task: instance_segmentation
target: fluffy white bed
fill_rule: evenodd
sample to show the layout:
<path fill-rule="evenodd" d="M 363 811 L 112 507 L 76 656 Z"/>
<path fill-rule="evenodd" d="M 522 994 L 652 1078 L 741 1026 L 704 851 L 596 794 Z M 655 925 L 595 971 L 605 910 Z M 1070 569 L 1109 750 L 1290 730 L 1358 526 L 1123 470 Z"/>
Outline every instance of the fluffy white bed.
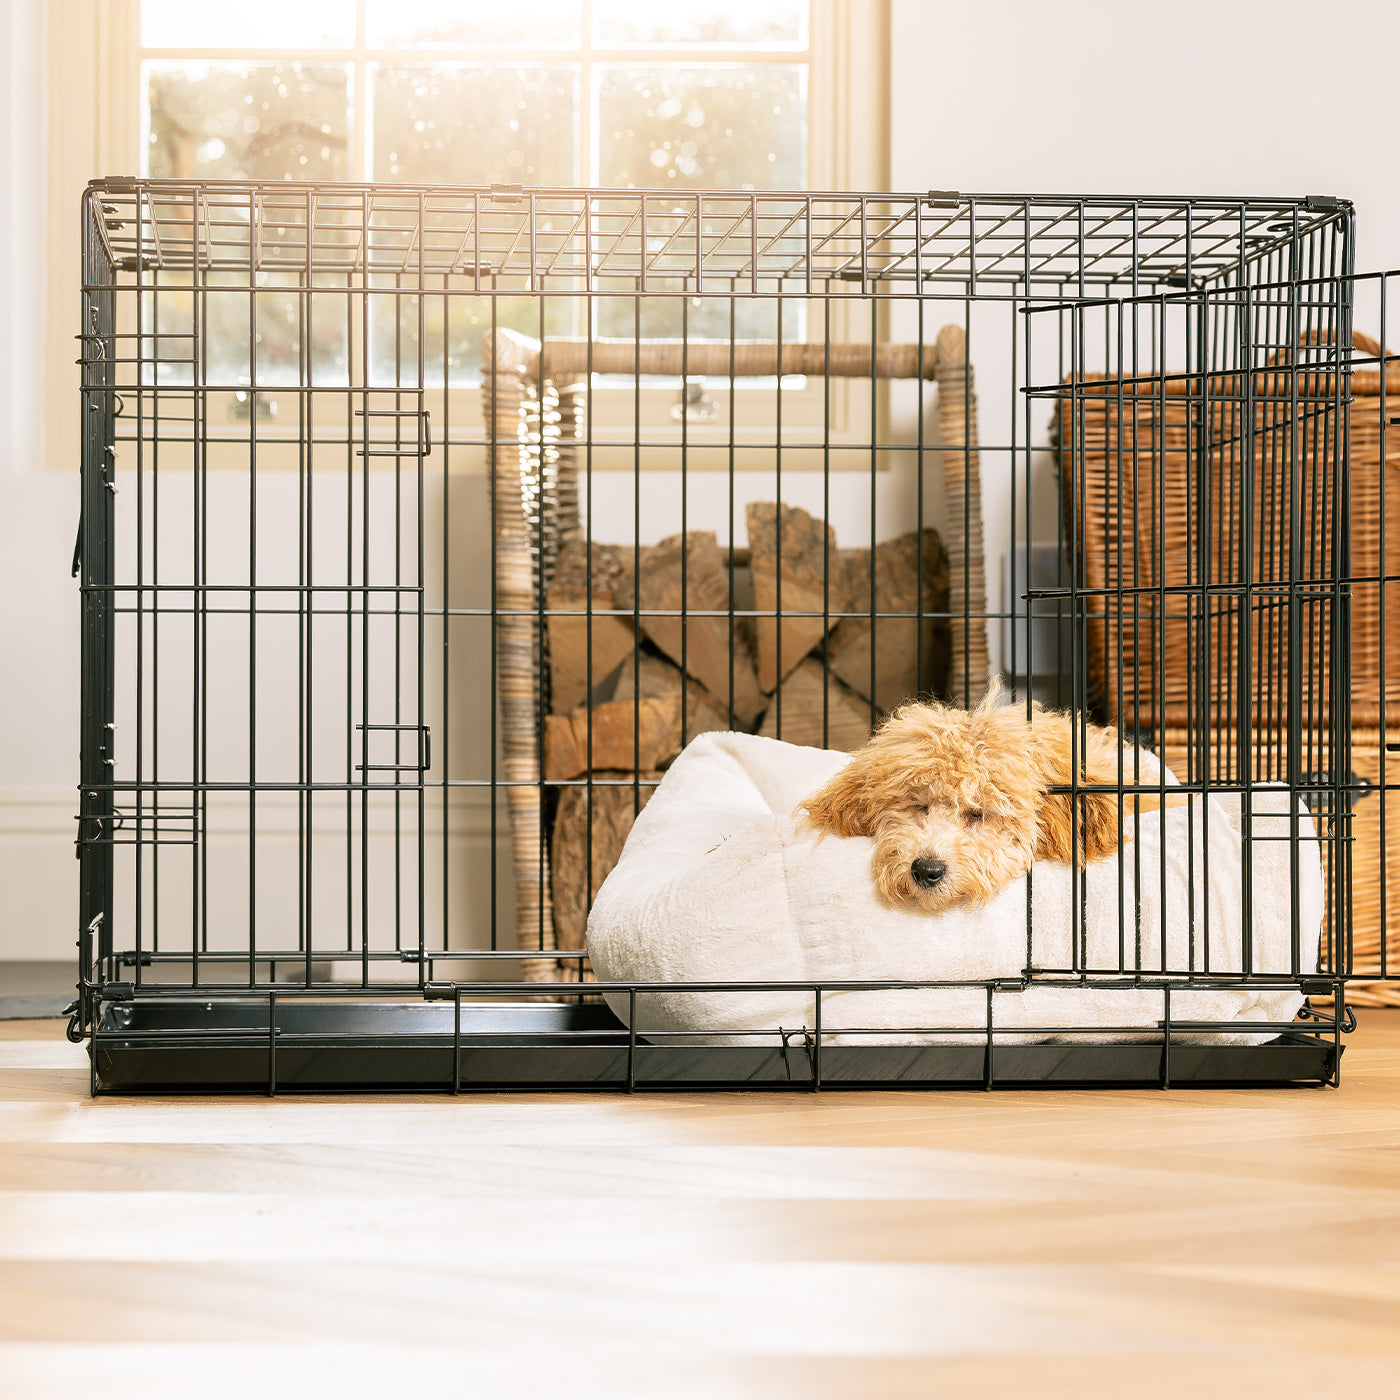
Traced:
<path fill-rule="evenodd" d="M 796 829 L 794 807 L 846 763 L 848 756 L 737 733 L 708 733 L 689 743 L 640 814 L 617 865 L 598 894 L 588 924 L 588 951 L 600 981 L 700 981 L 983 980 L 1018 978 L 1027 962 L 1027 880 L 1015 881 L 982 908 L 959 908 L 937 915 L 886 908 L 871 888 L 869 839 L 818 838 Z M 1085 872 L 1087 953 L 1091 968 L 1119 966 L 1121 928 L 1130 967 L 1139 935 L 1143 971 L 1187 967 L 1192 939 L 1195 965 L 1221 974 L 1241 970 L 1242 848 L 1239 799 L 1224 795 L 1141 815 L 1121 856 L 1092 863 Z M 889 1033 L 845 1039 L 892 1044 L 977 1038 L 986 1021 L 986 993 L 980 987 L 823 992 L 822 1031 L 873 1027 Z M 724 1034 L 742 1030 L 798 1030 L 815 1024 L 810 991 L 653 992 L 637 996 L 637 1031 L 656 1041 L 675 1031 L 713 1032 L 712 1044 L 762 1042 Z M 1055 1027 L 1117 1028 L 1102 1038 L 1125 1038 L 1122 1028 L 1156 1029 L 1165 1014 L 1162 990 L 1037 986 L 994 995 L 995 1025 L 1030 1030 L 1006 1039 L 1053 1040 Z M 1254 970 L 1289 973 L 1292 932 L 1290 843 L 1284 838 L 1251 841 Z M 1291 1020 L 1302 1000 L 1295 989 L 1190 990 L 1183 986 L 1171 992 L 1172 1020 L 1226 1022 L 1233 1028 L 1208 1037 L 1223 1043 L 1251 1043 L 1250 1023 Z M 1032 869 L 1032 964 L 1040 969 L 1071 966 L 1072 871 L 1063 864 L 1040 862 Z M 1300 807 L 1298 857 L 1300 973 L 1315 971 L 1323 903 L 1321 869 L 1312 820 Z M 1254 793 L 1253 836 L 1288 837 L 1289 797 L 1282 789 Z M 915 1028 L 968 1028 L 966 1037 L 918 1035 Z M 629 1011 L 627 995 L 611 994 L 608 1003 L 625 1022 Z M 1141 771 L 1155 782 L 1156 760 L 1144 751 Z"/>

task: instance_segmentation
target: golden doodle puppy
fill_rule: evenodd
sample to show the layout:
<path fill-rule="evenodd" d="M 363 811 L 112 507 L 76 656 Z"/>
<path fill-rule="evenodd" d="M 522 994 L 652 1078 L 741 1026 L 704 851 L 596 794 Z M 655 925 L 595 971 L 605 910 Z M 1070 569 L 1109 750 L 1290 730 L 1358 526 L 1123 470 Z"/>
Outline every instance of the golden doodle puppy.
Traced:
<path fill-rule="evenodd" d="M 1133 781 L 1130 752 L 1120 779 L 1120 740 L 1117 731 L 1075 723 L 1071 716 L 1034 708 L 1029 721 L 1023 708 L 1000 706 L 995 694 L 973 712 L 913 702 L 896 710 L 836 776 L 800 805 L 806 828 L 843 837 L 864 836 L 873 839 L 872 869 L 877 890 L 885 903 L 936 913 L 958 903 L 982 903 L 1027 871 L 1036 859 L 1084 863 L 1117 851 L 1122 840 L 1119 793 L 1091 790 Z M 1056 791 L 1071 786 L 1072 775 L 1081 792 Z M 1144 796 L 1139 809 L 1157 804 Z"/>

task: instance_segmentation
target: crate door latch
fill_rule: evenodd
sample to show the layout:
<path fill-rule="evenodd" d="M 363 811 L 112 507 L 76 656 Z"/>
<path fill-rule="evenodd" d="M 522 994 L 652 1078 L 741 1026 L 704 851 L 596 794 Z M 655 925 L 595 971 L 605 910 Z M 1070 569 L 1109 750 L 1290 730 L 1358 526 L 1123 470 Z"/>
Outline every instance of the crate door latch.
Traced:
<path fill-rule="evenodd" d="M 355 772 L 367 774 L 377 772 L 398 773 L 416 773 L 420 776 L 431 768 L 431 731 L 429 726 L 416 724 L 382 723 L 378 724 L 357 724 L 356 729 L 361 732 L 416 732 L 418 736 L 417 762 L 407 763 L 364 763 L 355 765 Z M 397 739 L 394 752 L 397 759 Z M 402 781 L 395 776 L 394 782 Z"/>

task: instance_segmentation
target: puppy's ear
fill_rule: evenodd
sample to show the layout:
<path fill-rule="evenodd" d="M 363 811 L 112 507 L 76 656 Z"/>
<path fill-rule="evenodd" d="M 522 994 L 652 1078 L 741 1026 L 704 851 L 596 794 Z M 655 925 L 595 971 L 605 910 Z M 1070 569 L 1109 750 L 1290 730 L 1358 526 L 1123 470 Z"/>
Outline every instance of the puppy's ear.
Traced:
<path fill-rule="evenodd" d="M 1123 839 L 1117 793 L 1105 792 L 1045 792 L 1039 810 L 1035 858 L 1071 863 L 1076 860 L 1080 866 L 1118 851 Z M 1072 744 L 1078 745 L 1078 736 L 1071 733 L 1071 721 L 1064 715 L 1038 714 L 1032 718 L 1033 741 L 1044 786 L 1070 786 L 1073 777 Z M 1078 783 L 1092 788 L 1118 783 L 1117 740 L 1113 732 L 1090 727 L 1077 769 Z"/>
<path fill-rule="evenodd" d="M 868 761 L 858 754 L 820 789 L 802 802 L 798 808 L 802 825 L 810 829 L 843 837 L 871 836 L 881 808 L 872 787 Z"/>
<path fill-rule="evenodd" d="M 1050 793 L 1045 795 L 1038 816 L 1035 859 L 1057 861 L 1068 864 L 1076 860 L 1081 867 L 1092 861 L 1118 852 L 1123 838 L 1118 818 L 1117 796 L 1106 794 L 1082 793 L 1075 797 L 1068 793 Z"/>

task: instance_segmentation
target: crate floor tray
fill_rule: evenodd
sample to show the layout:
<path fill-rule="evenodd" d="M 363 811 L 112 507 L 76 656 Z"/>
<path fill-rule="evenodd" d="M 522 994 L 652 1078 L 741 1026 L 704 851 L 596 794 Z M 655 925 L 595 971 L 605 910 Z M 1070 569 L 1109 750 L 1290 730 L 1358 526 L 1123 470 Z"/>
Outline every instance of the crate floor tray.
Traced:
<path fill-rule="evenodd" d="M 107 1006 L 91 1045 L 97 1092 L 412 1091 L 557 1088 L 592 1089 L 663 1088 L 727 1089 L 954 1088 L 1064 1086 L 1154 1087 L 1326 1083 L 1335 1079 L 1339 1049 L 1330 1038 L 1293 1032 L 1253 1046 L 1150 1041 L 1110 1044 L 993 1044 L 869 1045 L 823 1045 L 817 1052 L 799 1030 L 778 1046 L 630 1045 L 627 1031 L 606 1007 L 592 1004 L 462 1005 L 459 1022 L 453 1003 L 280 1001 L 276 1006 L 273 1037 L 267 1000 L 150 999 Z"/>

